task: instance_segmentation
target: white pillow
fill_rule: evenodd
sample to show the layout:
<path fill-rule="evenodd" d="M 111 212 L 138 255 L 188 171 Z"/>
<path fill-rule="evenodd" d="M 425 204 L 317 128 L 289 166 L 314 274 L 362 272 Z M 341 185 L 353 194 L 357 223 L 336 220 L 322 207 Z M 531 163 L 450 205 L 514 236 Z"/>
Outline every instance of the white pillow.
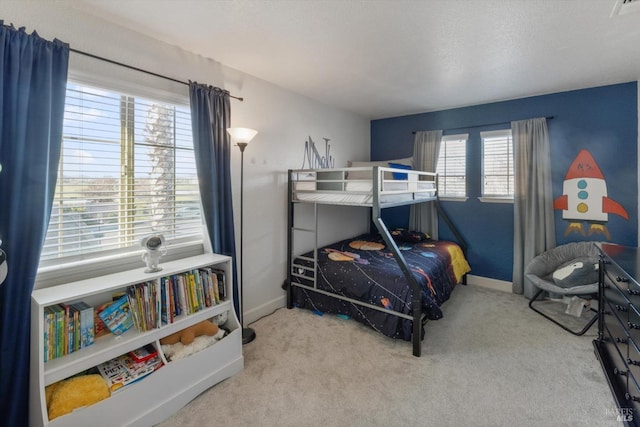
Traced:
<path fill-rule="evenodd" d="M 375 166 L 384 167 L 389 167 L 389 163 L 396 163 L 411 166 L 413 169 L 413 158 L 411 157 L 401 159 L 378 161 L 371 161 L 367 162 L 363 161 L 348 161 L 347 166 L 350 167 L 371 167 Z M 359 171 L 349 172 L 347 175 L 347 179 L 372 179 L 372 174 L 370 170 L 368 171 Z M 392 173 L 388 172 L 384 174 L 384 179 L 393 179 Z"/>
<path fill-rule="evenodd" d="M 184 345 L 180 342 L 173 344 L 167 344 L 161 345 L 165 357 L 172 361 L 184 358 L 202 350 L 212 345 L 216 342 L 224 337 L 225 332 L 223 329 L 219 329 L 218 333 L 212 336 L 203 335 L 194 338 L 194 341 L 190 344 Z"/>
<path fill-rule="evenodd" d="M 599 265 L 596 258 L 591 257 L 579 257 L 565 263 L 556 269 L 552 275 L 553 280 L 557 286 L 564 288 L 570 288 L 598 283 L 599 277 Z"/>

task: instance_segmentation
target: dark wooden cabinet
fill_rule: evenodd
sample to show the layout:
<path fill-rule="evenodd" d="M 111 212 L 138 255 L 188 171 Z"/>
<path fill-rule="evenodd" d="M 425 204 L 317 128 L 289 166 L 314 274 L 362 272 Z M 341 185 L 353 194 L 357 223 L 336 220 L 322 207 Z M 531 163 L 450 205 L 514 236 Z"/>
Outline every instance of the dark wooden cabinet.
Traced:
<path fill-rule="evenodd" d="M 598 338 L 593 341 L 595 352 L 600 362 L 618 407 L 617 419 L 631 426 L 640 426 L 640 285 L 638 281 L 640 277 L 640 251 L 636 248 L 604 243 L 598 243 L 601 254 L 600 261 Z"/>

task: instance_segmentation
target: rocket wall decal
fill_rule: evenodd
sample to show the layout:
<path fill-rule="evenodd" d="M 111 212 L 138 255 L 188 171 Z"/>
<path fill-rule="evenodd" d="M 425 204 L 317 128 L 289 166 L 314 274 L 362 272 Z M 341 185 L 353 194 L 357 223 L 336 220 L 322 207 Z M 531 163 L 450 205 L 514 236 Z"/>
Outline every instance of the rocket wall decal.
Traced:
<path fill-rule="evenodd" d="M 554 209 L 563 211 L 563 218 L 570 221 L 565 232 L 565 236 L 573 232 L 577 232 L 585 236 L 584 222 L 590 223 L 588 235 L 597 234 L 604 234 L 608 241 L 611 237 L 605 225 L 608 220 L 608 214 L 616 214 L 628 220 L 629 215 L 623 206 L 607 196 L 607 187 L 605 178 L 590 152 L 586 150 L 581 150 L 568 169 L 563 185 L 563 194 L 554 200 Z"/>

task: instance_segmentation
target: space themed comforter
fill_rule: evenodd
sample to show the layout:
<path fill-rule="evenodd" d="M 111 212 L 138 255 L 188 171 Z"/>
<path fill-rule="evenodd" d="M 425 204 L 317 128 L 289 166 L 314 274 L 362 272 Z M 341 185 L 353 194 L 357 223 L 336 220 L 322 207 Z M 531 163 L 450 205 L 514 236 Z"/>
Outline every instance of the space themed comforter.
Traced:
<path fill-rule="evenodd" d="M 394 311 L 411 315 L 412 291 L 391 252 L 379 234 L 366 234 L 318 249 L 317 288 L 373 305 L 390 309 Z M 417 242 L 396 242 L 409 267 L 420 286 L 422 295 L 422 310 L 427 319 L 434 320 L 444 316 L 440 307 L 449 297 L 454 287 L 470 269 L 459 246 L 453 242 L 426 240 Z M 413 321 L 299 287 L 293 286 L 292 290 L 294 306 L 309 309 L 319 314 L 330 313 L 348 316 L 392 338 L 411 340 Z M 293 265 L 303 265 L 312 269 L 312 264 L 307 260 L 296 259 Z M 300 283 L 313 286 L 312 279 L 296 278 Z M 312 273 L 298 267 L 298 273 L 308 276 Z M 304 255 L 313 258 L 312 252 Z"/>

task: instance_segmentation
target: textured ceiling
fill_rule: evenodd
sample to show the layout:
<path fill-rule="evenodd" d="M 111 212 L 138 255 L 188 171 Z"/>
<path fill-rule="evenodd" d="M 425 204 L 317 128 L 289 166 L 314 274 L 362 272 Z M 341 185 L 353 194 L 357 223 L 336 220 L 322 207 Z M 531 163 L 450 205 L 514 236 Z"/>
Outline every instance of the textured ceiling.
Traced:
<path fill-rule="evenodd" d="M 172 0 L 65 0 L 71 5 L 137 31 L 328 104 L 358 113 L 369 118 L 383 118 L 635 80 L 640 78 L 640 13 L 610 16 L 617 0 L 426 0 L 420 1 L 386 0 L 288 0 L 254 1 Z"/>

